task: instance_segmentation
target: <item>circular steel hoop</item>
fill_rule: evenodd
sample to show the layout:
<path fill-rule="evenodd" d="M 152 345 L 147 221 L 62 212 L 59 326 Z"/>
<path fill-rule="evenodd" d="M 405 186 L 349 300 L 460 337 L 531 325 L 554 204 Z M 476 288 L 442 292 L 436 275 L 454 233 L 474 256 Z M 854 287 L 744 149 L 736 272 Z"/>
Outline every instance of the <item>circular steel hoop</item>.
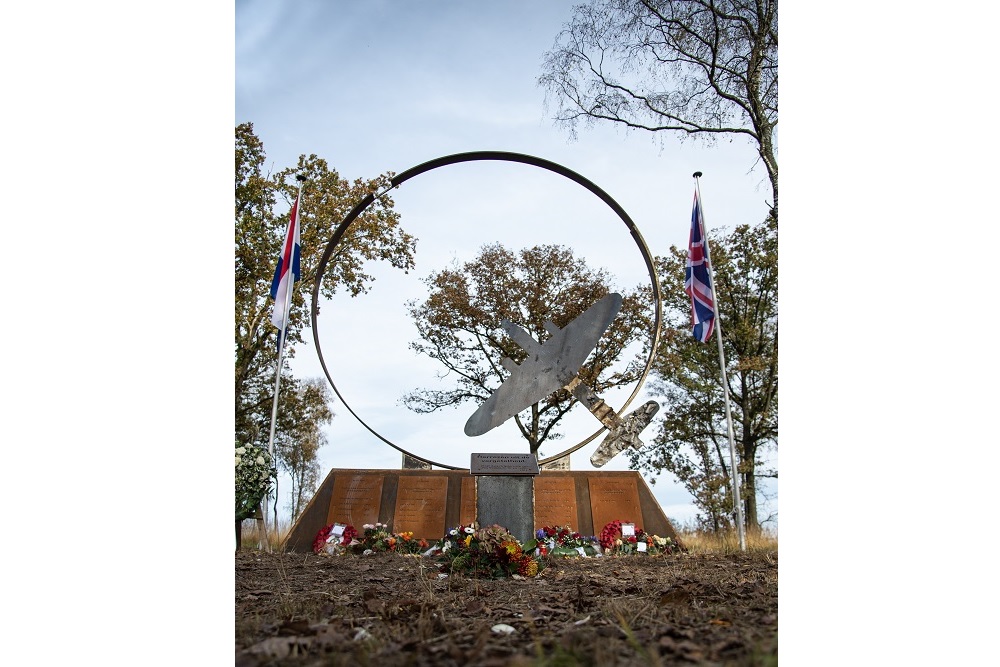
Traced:
<path fill-rule="evenodd" d="M 595 184 L 579 174 L 561 165 L 541 158 L 519 153 L 496 151 L 475 151 L 440 157 L 423 163 L 401 173 L 391 179 L 391 189 L 423 173 L 442 167 L 465 162 L 484 161 L 500 161 L 521 163 L 541 168 L 563 176 L 579 184 L 606 203 L 626 225 L 641 253 L 650 277 L 655 309 L 652 342 L 644 370 L 635 388 L 618 412 L 623 412 L 636 397 L 652 366 L 660 335 L 662 310 L 660 289 L 652 256 L 636 225 L 620 205 L 609 195 Z M 375 200 L 376 194 L 368 194 L 350 211 L 337 228 L 329 241 L 318 266 L 312 293 L 311 323 L 316 350 L 325 375 L 345 408 L 371 433 L 380 440 L 400 452 L 426 464 L 452 470 L 462 470 L 468 467 L 447 465 L 424 458 L 412 453 L 390 441 L 378 433 L 354 412 L 337 388 L 326 365 L 319 338 L 318 317 L 318 303 L 322 281 L 328 262 L 350 226 Z M 555 455 L 539 461 L 540 465 L 548 464 L 568 456 L 592 441 L 606 430 L 604 426 L 581 442 Z"/>

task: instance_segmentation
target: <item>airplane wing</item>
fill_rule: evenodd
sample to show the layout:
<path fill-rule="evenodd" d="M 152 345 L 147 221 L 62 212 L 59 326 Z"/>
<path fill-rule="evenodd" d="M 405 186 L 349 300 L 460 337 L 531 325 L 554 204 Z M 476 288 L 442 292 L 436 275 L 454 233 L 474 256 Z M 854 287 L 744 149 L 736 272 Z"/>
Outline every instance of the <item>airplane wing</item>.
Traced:
<path fill-rule="evenodd" d="M 465 433 L 470 436 L 482 435 L 521 411 L 571 382 L 577 376 L 579 369 L 620 310 L 622 299 L 620 294 L 609 293 L 561 330 L 550 322 L 544 323 L 552 337 L 540 344 L 528 333 L 512 322 L 504 321 L 502 325 L 511 338 L 529 355 L 519 366 L 506 358 L 500 363 L 512 373 L 491 396 L 472 415 L 465 426 Z"/>

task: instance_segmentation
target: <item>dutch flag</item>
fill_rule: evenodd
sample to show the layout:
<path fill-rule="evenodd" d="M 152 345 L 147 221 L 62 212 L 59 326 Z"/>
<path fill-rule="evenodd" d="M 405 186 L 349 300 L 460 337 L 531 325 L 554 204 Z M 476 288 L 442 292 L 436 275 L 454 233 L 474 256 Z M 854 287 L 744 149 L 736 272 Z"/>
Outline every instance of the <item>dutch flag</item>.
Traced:
<path fill-rule="evenodd" d="M 287 233 L 276 268 L 270 294 L 275 301 L 271 321 L 274 326 L 279 329 L 279 342 L 281 341 L 288 321 L 288 311 L 290 307 L 290 296 L 294 283 L 300 279 L 300 234 L 298 216 L 299 196 L 297 196 L 291 211 Z"/>

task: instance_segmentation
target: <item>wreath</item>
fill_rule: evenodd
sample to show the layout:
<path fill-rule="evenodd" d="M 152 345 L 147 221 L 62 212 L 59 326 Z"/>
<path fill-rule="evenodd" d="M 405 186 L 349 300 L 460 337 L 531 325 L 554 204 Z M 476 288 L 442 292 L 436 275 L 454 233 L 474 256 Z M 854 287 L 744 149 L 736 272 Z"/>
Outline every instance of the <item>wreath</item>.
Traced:
<path fill-rule="evenodd" d="M 328 540 L 336 524 L 331 524 L 320 529 L 314 539 L 312 547 L 315 553 L 321 553 L 325 551 Z M 348 524 L 344 529 L 339 545 L 343 547 L 350 545 L 352 541 L 358 536 L 358 532 L 352 525 Z"/>
<path fill-rule="evenodd" d="M 618 520 L 614 520 L 604 526 L 599 537 L 600 544 L 605 551 L 609 551 L 614 548 L 616 540 L 620 538 L 622 521 Z"/>

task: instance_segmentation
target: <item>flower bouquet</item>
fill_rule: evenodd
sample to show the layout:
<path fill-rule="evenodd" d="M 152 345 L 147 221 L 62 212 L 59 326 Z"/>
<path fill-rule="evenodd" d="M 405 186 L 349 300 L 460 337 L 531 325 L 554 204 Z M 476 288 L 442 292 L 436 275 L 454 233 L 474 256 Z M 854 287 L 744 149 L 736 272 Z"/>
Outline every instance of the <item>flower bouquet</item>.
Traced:
<path fill-rule="evenodd" d="M 382 552 L 417 553 L 429 546 L 427 540 L 415 540 L 411 531 L 396 534 L 389 531 L 388 524 L 377 523 L 373 524 L 363 524 L 361 534 L 351 525 L 332 524 L 321 529 L 317 534 L 313 543 L 313 550 L 317 553 L 328 553 L 333 554 L 347 552 L 359 555 L 369 555 Z"/>
<path fill-rule="evenodd" d="M 252 445 L 241 445 L 237 443 L 235 449 L 235 518 L 237 522 L 254 516 L 257 508 L 262 500 L 270 491 L 277 472 L 269 453 L 265 449 Z"/>
<path fill-rule="evenodd" d="M 622 521 L 612 521 L 605 526 L 601 533 L 600 542 L 606 553 L 610 555 L 628 555 L 636 553 L 659 554 L 680 552 L 680 547 L 671 538 L 648 534 L 639 527 L 635 527 L 631 534 L 622 534 Z"/>
<path fill-rule="evenodd" d="M 324 527 L 318 531 L 313 543 L 313 551 L 316 553 L 323 553 L 336 554 L 341 553 L 348 549 L 355 540 L 358 535 L 357 531 L 353 526 L 335 523 Z"/>
<path fill-rule="evenodd" d="M 493 578 L 521 576 L 522 577 L 533 577 L 539 572 L 539 562 L 524 550 L 518 540 L 503 527 L 494 525 L 477 529 L 473 524 L 450 529 L 436 545 L 436 549 L 432 550 L 440 555 L 444 561 L 441 568 L 444 573 L 461 573 L 467 576 Z"/>
<path fill-rule="evenodd" d="M 349 550 L 353 553 L 365 555 L 382 552 L 417 553 L 430 545 L 425 539 L 415 540 L 412 531 L 406 531 L 398 534 L 390 532 L 387 524 L 377 522 L 373 524 L 363 524 L 362 529 L 363 533 L 349 545 Z"/>
<path fill-rule="evenodd" d="M 536 531 L 535 538 L 525 543 L 524 548 L 529 551 L 536 550 L 539 555 L 568 556 L 595 556 L 600 555 L 600 548 L 597 538 L 593 536 L 585 537 L 568 526 L 544 526 Z"/>

